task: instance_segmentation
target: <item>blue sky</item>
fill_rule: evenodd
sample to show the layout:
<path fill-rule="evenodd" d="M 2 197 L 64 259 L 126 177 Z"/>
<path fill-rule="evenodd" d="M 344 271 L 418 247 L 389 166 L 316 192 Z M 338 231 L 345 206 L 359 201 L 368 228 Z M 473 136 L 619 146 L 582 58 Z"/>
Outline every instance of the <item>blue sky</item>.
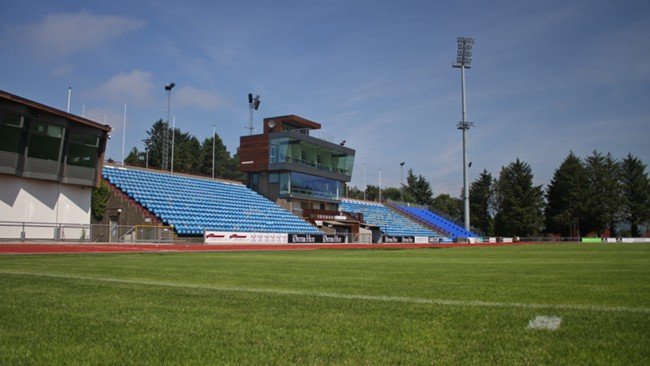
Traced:
<path fill-rule="evenodd" d="M 121 161 L 123 107 L 127 103 L 126 151 L 135 146 L 141 149 L 145 131 L 166 114 L 165 83 L 176 82 L 171 107 L 177 127 L 203 140 L 211 135 L 213 123 L 231 152 L 235 151 L 248 123 L 247 92 L 261 95 L 262 102 L 254 122 L 259 131 L 262 118 L 294 113 L 323 124 L 322 134 L 337 141 L 345 140 L 357 153 L 352 184 L 362 187 L 364 163 L 367 184 L 377 184 L 380 168 L 383 187 L 400 185 L 400 162 L 430 180 L 435 194 L 448 193 L 458 197 L 462 184 L 461 132 L 455 128 L 461 117 L 459 70 L 450 67 L 455 59 L 457 35 L 476 38 L 472 67 L 467 73 L 468 119 L 477 123 L 468 136 L 471 181 L 485 168 L 497 177 L 500 169 L 518 157 L 532 165 L 536 184 L 546 185 L 570 149 L 583 158 L 596 149 L 621 158 L 630 152 L 650 164 L 650 3 L 646 1 L 354 1 L 224 1 L 4 1 L 0 17 L 0 89 L 65 110 L 68 86 L 73 87 L 71 112 L 81 116 L 84 104 L 95 119 L 107 117 L 114 130 L 106 155 Z"/>

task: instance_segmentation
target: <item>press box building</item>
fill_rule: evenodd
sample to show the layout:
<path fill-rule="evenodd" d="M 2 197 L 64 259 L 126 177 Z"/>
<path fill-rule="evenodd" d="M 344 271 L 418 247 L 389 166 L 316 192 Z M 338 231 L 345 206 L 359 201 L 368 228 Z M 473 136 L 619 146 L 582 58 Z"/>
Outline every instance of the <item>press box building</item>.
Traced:
<path fill-rule="evenodd" d="M 19 238 L 21 229 L 15 225 L 22 222 L 31 227 L 41 223 L 43 228 L 30 230 L 30 238 L 63 238 L 55 228 L 63 224 L 74 225 L 90 225 L 91 190 L 100 183 L 105 147 L 111 127 L 0 90 L 0 223 L 0 238 Z M 68 232 L 69 236 L 78 238 L 80 234 Z"/>

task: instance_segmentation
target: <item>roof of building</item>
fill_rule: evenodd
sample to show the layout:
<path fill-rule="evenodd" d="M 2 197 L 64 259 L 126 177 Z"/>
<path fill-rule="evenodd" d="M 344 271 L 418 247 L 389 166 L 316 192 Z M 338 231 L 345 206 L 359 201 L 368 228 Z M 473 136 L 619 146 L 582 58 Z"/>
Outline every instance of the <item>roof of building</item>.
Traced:
<path fill-rule="evenodd" d="M 66 112 L 40 103 L 15 95 L 2 90 L 0 90 L 0 100 L 4 100 L 18 103 L 34 109 L 52 114 L 66 119 L 83 125 L 99 129 L 109 133 L 112 129 L 110 125 L 105 124 L 101 124 L 91 120 Z"/>
<path fill-rule="evenodd" d="M 292 126 L 295 128 L 300 128 L 319 129 L 321 128 L 321 124 L 304 118 L 296 115 L 284 115 L 286 116 L 281 116 L 265 118 L 264 120 L 265 126 L 268 121 L 273 120 L 277 122 L 281 122 Z"/>

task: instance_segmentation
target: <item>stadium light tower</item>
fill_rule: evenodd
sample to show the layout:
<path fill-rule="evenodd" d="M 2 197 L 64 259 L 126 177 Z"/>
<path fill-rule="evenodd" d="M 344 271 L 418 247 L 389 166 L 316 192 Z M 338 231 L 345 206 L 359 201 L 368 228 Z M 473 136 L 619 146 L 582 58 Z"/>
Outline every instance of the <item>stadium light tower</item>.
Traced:
<path fill-rule="evenodd" d="M 166 89 L 168 95 L 167 106 L 167 115 L 163 131 L 162 168 L 163 171 L 167 171 L 169 164 L 168 160 L 169 158 L 169 120 L 170 114 L 171 92 L 174 87 L 175 87 L 175 83 L 171 82 L 165 86 L 165 91 Z"/>
<path fill-rule="evenodd" d="M 463 165 L 463 189 L 464 211 L 464 226 L 466 230 L 470 230 L 470 218 L 469 195 L 468 172 L 466 134 L 470 127 L 474 126 L 474 123 L 467 121 L 465 84 L 465 69 L 471 68 L 472 54 L 472 49 L 474 42 L 474 38 L 464 37 L 457 37 L 457 57 L 456 62 L 452 67 L 461 69 L 462 109 L 462 119 L 457 123 L 457 128 L 462 131 Z"/>
<path fill-rule="evenodd" d="M 249 125 L 248 130 L 249 128 L 249 134 L 252 135 L 254 130 L 253 125 L 253 110 L 258 110 L 260 103 L 260 96 L 258 95 L 254 98 L 253 99 L 253 94 L 249 93 L 248 95 L 249 107 L 249 115 L 250 113 Z"/>
<path fill-rule="evenodd" d="M 405 164 L 405 162 L 401 162 L 400 165 L 400 200 L 403 201 L 404 201 L 404 185 L 403 180 L 404 176 L 403 172 L 403 168 Z"/>

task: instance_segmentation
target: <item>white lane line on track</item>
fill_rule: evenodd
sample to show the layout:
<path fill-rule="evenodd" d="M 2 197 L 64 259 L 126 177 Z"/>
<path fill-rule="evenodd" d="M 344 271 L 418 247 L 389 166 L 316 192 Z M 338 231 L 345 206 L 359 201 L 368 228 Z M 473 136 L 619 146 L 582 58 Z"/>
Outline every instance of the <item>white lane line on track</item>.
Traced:
<path fill-rule="evenodd" d="M 36 272 L 0 271 L 0 274 L 10 275 L 55 278 L 112 283 L 181 288 L 199 289 L 229 292 L 251 293 L 277 295 L 315 297 L 337 299 L 383 302 L 392 302 L 449 306 L 508 308 L 541 309 L 572 310 L 607 312 L 650 313 L 650 308 L 640 307 L 610 306 L 579 304 L 549 304 L 506 302 L 495 302 L 476 300 L 458 300 L 376 295 L 360 295 L 325 292 L 242 287 L 232 286 L 216 286 L 212 285 L 155 281 L 140 279 L 128 279 L 60 274 Z"/>

